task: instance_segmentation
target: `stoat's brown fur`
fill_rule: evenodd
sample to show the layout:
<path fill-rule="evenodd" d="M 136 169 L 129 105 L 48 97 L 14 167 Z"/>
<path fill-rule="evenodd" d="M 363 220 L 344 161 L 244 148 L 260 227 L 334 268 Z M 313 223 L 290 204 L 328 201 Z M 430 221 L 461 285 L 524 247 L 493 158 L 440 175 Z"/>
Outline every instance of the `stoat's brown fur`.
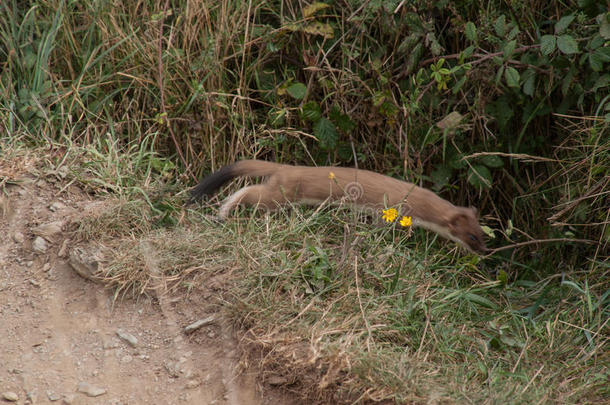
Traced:
<path fill-rule="evenodd" d="M 435 232 L 464 246 L 470 250 L 479 253 L 486 251 L 482 230 L 478 221 L 476 208 L 458 207 L 443 199 L 431 191 L 413 184 L 370 171 L 351 168 L 294 166 L 254 160 L 245 160 L 233 163 L 206 177 L 191 191 L 193 199 L 211 195 L 229 180 L 239 176 L 254 177 L 266 177 L 266 181 L 262 184 L 244 187 L 226 199 L 220 209 L 219 216 L 224 220 L 238 204 L 251 205 L 260 205 L 268 209 L 273 209 L 282 204 L 293 203 L 319 204 L 327 200 L 335 201 L 346 198 L 354 204 L 363 208 L 374 209 L 381 215 L 381 210 L 390 207 L 396 208 L 401 215 L 412 216 L 414 226 L 419 226 Z"/>

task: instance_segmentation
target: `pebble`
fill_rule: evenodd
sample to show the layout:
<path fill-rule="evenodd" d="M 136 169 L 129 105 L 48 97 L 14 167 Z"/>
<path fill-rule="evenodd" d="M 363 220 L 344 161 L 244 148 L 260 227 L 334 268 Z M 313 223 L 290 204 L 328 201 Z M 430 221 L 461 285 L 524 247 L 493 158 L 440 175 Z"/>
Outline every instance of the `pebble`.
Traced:
<path fill-rule="evenodd" d="M 69 252 L 69 265 L 82 277 L 95 282 L 100 281 L 96 276 L 99 265 L 99 260 L 97 256 L 80 247 L 76 247 Z"/>
<path fill-rule="evenodd" d="M 54 202 L 49 206 L 49 209 L 53 212 L 55 212 L 62 209 L 66 207 L 64 204 L 58 201 Z"/>
<path fill-rule="evenodd" d="M 2 398 L 7 401 L 10 402 L 17 402 L 19 399 L 18 395 L 16 393 L 9 391 L 2 393 Z"/>
<path fill-rule="evenodd" d="M 48 247 L 46 240 L 39 236 L 37 236 L 34 240 L 32 246 L 33 251 L 37 253 L 44 253 L 47 251 Z"/>
<path fill-rule="evenodd" d="M 62 403 L 65 405 L 71 405 L 75 403 L 76 396 L 73 394 L 66 394 L 63 399 Z"/>
<path fill-rule="evenodd" d="M 13 241 L 20 244 L 24 242 L 25 238 L 22 232 L 17 231 L 13 233 L 12 237 Z"/>
<path fill-rule="evenodd" d="M 196 388 L 201 385 L 201 383 L 200 381 L 196 379 L 192 379 L 187 382 L 185 387 L 188 389 L 192 389 Z"/>
<path fill-rule="evenodd" d="M 38 403 L 37 400 L 37 396 L 36 391 L 30 391 L 26 392 L 26 404 L 28 401 L 32 404 L 34 404 Z"/>
<path fill-rule="evenodd" d="M 49 222 L 45 224 L 41 224 L 33 228 L 32 229 L 32 233 L 35 235 L 41 236 L 50 242 L 53 242 L 57 236 L 57 235 L 61 234 L 61 231 L 65 224 L 65 221 L 52 221 L 54 222 Z"/>
<path fill-rule="evenodd" d="M 137 338 L 131 334 L 122 330 L 123 329 L 117 329 L 116 333 L 120 338 L 124 340 L 128 343 L 133 347 L 137 347 L 138 342 Z"/>
<path fill-rule="evenodd" d="M 184 328 L 184 332 L 188 334 L 193 332 L 198 329 L 213 322 L 214 322 L 215 318 L 213 315 L 199 320 L 189 325 Z"/>
<path fill-rule="evenodd" d="M 61 397 L 60 395 L 51 390 L 47 390 L 49 391 L 46 391 L 47 397 L 49 400 L 49 401 L 53 402 L 57 401 L 62 398 Z"/>
<path fill-rule="evenodd" d="M 122 362 L 120 363 L 128 363 L 132 361 L 133 359 L 134 358 L 130 355 L 126 355 L 122 357 L 120 361 Z"/>
<path fill-rule="evenodd" d="M 106 394 L 107 390 L 99 387 L 94 386 L 87 382 L 81 381 L 78 385 L 77 391 L 82 393 L 90 397 L 95 397 L 100 396 L 104 394 Z"/>

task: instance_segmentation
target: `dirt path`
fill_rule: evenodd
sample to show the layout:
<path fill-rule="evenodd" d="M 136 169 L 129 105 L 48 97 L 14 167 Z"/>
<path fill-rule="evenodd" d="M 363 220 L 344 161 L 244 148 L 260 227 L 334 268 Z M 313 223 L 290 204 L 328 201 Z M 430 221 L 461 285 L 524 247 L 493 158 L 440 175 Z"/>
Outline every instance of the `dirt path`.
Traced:
<path fill-rule="evenodd" d="M 68 264 L 61 248 L 66 236 L 63 232 L 47 237 L 47 246 L 36 246 L 34 233 L 37 226 L 64 220 L 92 203 L 84 193 L 59 192 L 62 187 L 32 180 L 19 186 L 10 186 L 0 202 L 0 403 L 15 394 L 17 404 L 203 404 L 234 405 L 294 403 L 283 396 L 268 390 L 262 395 L 253 375 L 237 375 L 238 358 L 234 340 L 226 325 L 218 319 L 189 335 L 184 334 L 184 327 L 194 321 L 213 315 L 210 305 L 205 305 L 205 296 L 194 294 L 187 300 L 163 297 L 113 301 L 110 291 L 77 275 Z M 135 346 L 116 335 L 119 329 L 138 339 Z M 94 390 L 88 393 L 78 392 L 79 384 L 88 383 Z"/>

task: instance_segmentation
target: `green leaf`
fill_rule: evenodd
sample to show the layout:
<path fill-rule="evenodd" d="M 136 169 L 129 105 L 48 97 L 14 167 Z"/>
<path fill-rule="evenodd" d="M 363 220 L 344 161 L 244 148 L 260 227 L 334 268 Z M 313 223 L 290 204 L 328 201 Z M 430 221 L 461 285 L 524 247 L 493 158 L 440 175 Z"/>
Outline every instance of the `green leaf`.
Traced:
<path fill-rule="evenodd" d="M 575 18 L 575 16 L 573 15 L 569 15 L 561 18 L 555 25 L 555 33 L 559 35 L 563 33 L 570 24 Z"/>
<path fill-rule="evenodd" d="M 556 37 L 553 35 L 545 35 L 541 37 L 540 46 L 541 44 L 541 51 L 543 55 L 549 55 L 555 50 L 556 42 Z"/>
<path fill-rule="evenodd" d="M 593 36 L 593 37 L 587 46 L 588 50 L 594 50 L 603 46 L 605 42 L 604 38 L 601 37 L 601 35 L 597 34 Z"/>
<path fill-rule="evenodd" d="M 513 40 L 520 32 L 519 27 L 517 26 L 515 26 L 510 32 L 507 36 L 508 41 L 509 40 Z"/>
<path fill-rule="evenodd" d="M 504 74 L 505 68 L 502 64 L 498 70 L 495 77 L 495 82 L 497 86 L 500 82 L 503 74 Z"/>
<path fill-rule="evenodd" d="M 495 30 L 497 35 L 500 37 L 504 37 L 504 36 L 506 32 L 506 19 L 505 15 L 501 15 L 496 21 L 494 25 Z"/>
<path fill-rule="evenodd" d="M 565 54 L 574 54 L 578 52 L 578 45 L 574 38 L 569 35 L 562 35 L 557 38 L 557 45 L 560 51 Z"/>
<path fill-rule="evenodd" d="M 570 71 L 569 71 L 563 76 L 562 85 L 561 89 L 563 96 L 566 96 L 572 84 L 574 77 L 574 73 L 571 69 Z"/>
<path fill-rule="evenodd" d="M 479 160 L 481 163 L 488 167 L 495 168 L 499 168 L 503 166 L 503 162 L 501 158 L 499 156 L 495 155 L 483 155 Z"/>
<path fill-rule="evenodd" d="M 512 40 L 507 43 L 504 47 L 503 52 L 504 59 L 507 60 L 511 58 L 514 52 L 517 42 L 516 40 Z"/>
<path fill-rule="evenodd" d="M 605 15 L 598 16 L 598 18 L 601 18 L 600 25 L 600 35 L 605 39 L 610 39 L 610 19 L 609 17 L 610 13 L 606 13 Z"/>
<path fill-rule="evenodd" d="M 465 75 L 457 81 L 455 85 L 452 86 L 451 90 L 454 95 L 458 93 L 465 83 L 467 79 L 467 76 Z"/>
<path fill-rule="evenodd" d="M 451 168 L 456 169 L 462 169 L 466 166 L 466 162 L 467 161 L 463 160 L 463 155 L 459 153 L 455 153 L 455 154 L 451 156 L 448 160 L 448 163 Z"/>
<path fill-rule="evenodd" d="M 593 53 L 589 55 L 589 63 L 591 67 L 592 70 L 598 72 L 602 70 L 603 68 L 603 61 L 599 56 L 594 53 Z"/>
<path fill-rule="evenodd" d="M 482 165 L 474 165 L 469 168 L 468 175 L 468 182 L 476 187 L 483 188 L 490 188 L 492 183 L 492 177 L 490 172 L 488 168 Z"/>
<path fill-rule="evenodd" d="M 598 56 L 601 62 L 605 63 L 610 62 L 610 47 L 602 47 L 595 50 L 594 54 Z"/>
<path fill-rule="evenodd" d="M 343 113 L 338 106 L 334 105 L 331 109 L 329 113 L 329 117 L 331 121 L 335 124 L 337 128 L 346 133 L 350 132 L 357 126 L 351 119 L 348 115 Z"/>
<path fill-rule="evenodd" d="M 338 134 L 334 125 L 331 121 L 324 117 L 321 117 L 314 125 L 314 134 L 319 141 L 322 149 L 327 150 L 332 150 L 336 148 L 338 139 Z"/>
<path fill-rule="evenodd" d="M 310 101 L 305 104 L 302 109 L 302 117 L 307 120 L 313 122 L 317 122 L 321 117 L 321 110 L 319 105 L 315 101 Z"/>
<path fill-rule="evenodd" d="M 505 78 L 509 87 L 518 88 L 519 86 L 519 82 L 520 76 L 518 71 L 514 68 L 510 66 L 506 68 L 505 73 Z"/>
<path fill-rule="evenodd" d="M 502 270 L 499 270 L 497 274 L 497 280 L 501 282 L 502 285 L 506 285 L 507 284 L 508 278 L 506 271 Z"/>
<path fill-rule="evenodd" d="M 463 51 L 463 57 L 466 58 L 470 58 L 473 54 L 476 49 L 474 45 L 473 47 L 472 45 L 468 47 Z"/>
<path fill-rule="evenodd" d="M 328 39 L 334 38 L 334 31 L 331 25 L 327 23 L 323 23 L 318 21 L 313 22 L 308 24 L 303 28 L 303 31 L 309 34 L 318 35 L 322 36 Z"/>
<path fill-rule="evenodd" d="M 327 4 L 322 2 L 315 2 L 310 5 L 303 8 L 303 14 L 305 18 L 313 16 L 317 11 L 330 7 L 331 6 Z"/>
<path fill-rule="evenodd" d="M 536 75 L 533 69 L 527 69 L 522 76 L 523 88 L 523 93 L 531 97 L 533 96 L 535 91 Z"/>
<path fill-rule="evenodd" d="M 483 225 L 481 228 L 485 234 L 489 237 L 493 239 L 495 239 L 495 235 L 494 231 L 490 227 Z"/>
<path fill-rule="evenodd" d="M 434 183 L 433 188 L 438 191 L 439 190 L 448 183 L 452 175 L 452 171 L 450 167 L 445 165 L 437 166 L 437 168 L 431 172 L 431 178 Z"/>
<path fill-rule="evenodd" d="M 596 92 L 598 89 L 603 88 L 610 87 L 610 74 L 605 74 L 601 76 L 600 76 L 592 88 L 591 91 Z M 610 104 L 607 104 L 607 106 L 610 106 Z"/>
<path fill-rule="evenodd" d="M 467 39 L 471 41 L 472 42 L 476 42 L 477 40 L 477 33 L 475 24 L 470 21 L 466 23 L 465 28 L 465 32 Z"/>
<path fill-rule="evenodd" d="M 513 108 L 507 97 L 501 96 L 495 101 L 486 105 L 486 113 L 490 115 L 495 118 L 501 131 L 504 131 L 514 114 Z"/>
<path fill-rule="evenodd" d="M 490 300 L 480 295 L 474 293 L 468 292 L 463 296 L 467 301 L 481 305 L 494 310 L 498 309 L 498 305 L 493 302 Z"/>
<path fill-rule="evenodd" d="M 302 83 L 294 83 L 286 89 L 289 95 L 296 99 L 300 100 L 304 98 L 306 94 L 307 90 L 306 86 Z"/>

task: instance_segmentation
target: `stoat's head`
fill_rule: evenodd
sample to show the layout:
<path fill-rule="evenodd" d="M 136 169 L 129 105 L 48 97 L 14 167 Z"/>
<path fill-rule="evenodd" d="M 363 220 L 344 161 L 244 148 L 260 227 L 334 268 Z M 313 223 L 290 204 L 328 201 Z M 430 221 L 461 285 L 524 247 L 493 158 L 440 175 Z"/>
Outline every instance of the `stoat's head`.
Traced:
<path fill-rule="evenodd" d="M 451 239 L 458 241 L 468 249 L 476 253 L 483 254 L 488 251 L 485 245 L 484 239 L 484 233 L 479 224 L 477 209 L 472 207 L 468 208 L 462 207 L 458 207 L 458 211 L 449 219 L 448 226 L 448 230 L 452 237 Z"/>

